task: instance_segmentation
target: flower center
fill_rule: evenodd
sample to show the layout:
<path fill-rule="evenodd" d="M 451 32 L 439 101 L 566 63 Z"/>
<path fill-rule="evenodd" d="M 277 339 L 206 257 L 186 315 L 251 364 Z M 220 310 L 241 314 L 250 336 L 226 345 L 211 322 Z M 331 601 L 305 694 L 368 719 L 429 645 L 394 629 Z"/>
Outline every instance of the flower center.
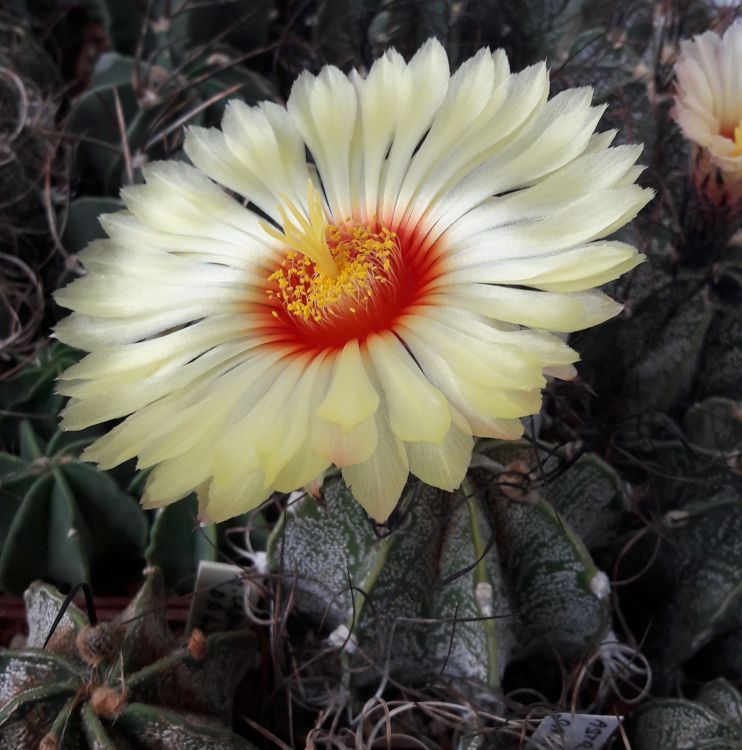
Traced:
<path fill-rule="evenodd" d="M 342 346 L 352 338 L 362 340 L 373 332 L 388 329 L 410 304 L 420 302 L 435 275 L 436 262 L 418 254 L 409 232 L 403 236 L 377 221 L 357 221 L 351 220 L 331 225 L 325 216 L 319 192 L 309 183 L 308 210 L 302 211 L 290 200 L 282 196 L 283 206 L 279 208 L 283 231 L 264 223 L 263 230 L 286 246 L 286 255 L 266 279 L 266 309 L 272 321 L 269 325 L 280 341 L 291 341 L 304 347 L 321 348 Z"/>
<path fill-rule="evenodd" d="M 327 316 L 357 315 L 360 309 L 369 307 L 380 294 L 379 288 L 390 283 L 393 256 L 399 256 L 399 244 L 397 235 L 384 227 L 374 226 L 350 225 L 327 225 L 324 230 L 324 240 L 329 256 L 322 264 L 293 246 L 279 268 L 267 278 L 276 285 L 266 291 L 270 299 L 277 298 L 288 313 L 305 321 L 322 322 Z"/>

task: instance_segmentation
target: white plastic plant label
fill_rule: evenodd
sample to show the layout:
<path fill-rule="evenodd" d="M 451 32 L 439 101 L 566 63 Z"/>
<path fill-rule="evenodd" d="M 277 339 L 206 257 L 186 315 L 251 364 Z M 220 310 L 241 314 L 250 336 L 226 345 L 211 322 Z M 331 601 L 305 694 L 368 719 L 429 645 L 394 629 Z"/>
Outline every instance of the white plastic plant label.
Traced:
<path fill-rule="evenodd" d="M 560 713 L 544 718 L 526 746 L 526 750 L 600 750 L 608 741 L 612 737 L 623 717 L 600 715 Z"/>
<path fill-rule="evenodd" d="M 209 561 L 200 561 L 187 624 L 186 632 L 190 633 L 193 628 L 198 628 L 205 633 L 236 629 L 249 625 L 245 612 L 245 595 L 244 570 L 239 566 Z"/>

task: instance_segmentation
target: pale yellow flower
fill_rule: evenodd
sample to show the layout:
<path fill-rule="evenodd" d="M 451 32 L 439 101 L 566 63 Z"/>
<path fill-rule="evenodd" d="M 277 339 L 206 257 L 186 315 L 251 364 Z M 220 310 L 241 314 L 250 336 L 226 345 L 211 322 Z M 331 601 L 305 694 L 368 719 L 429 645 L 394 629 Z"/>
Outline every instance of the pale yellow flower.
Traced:
<path fill-rule="evenodd" d="M 84 457 L 108 468 L 138 455 L 139 467 L 153 467 L 144 496 L 148 507 L 165 505 L 200 487 L 202 517 L 219 521 L 257 506 L 274 491 L 290 491 L 310 483 L 335 463 L 361 505 L 379 522 L 389 517 L 410 472 L 433 486 L 453 491 L 466 475 L 475 435 L 512 439 L 522 434 L 520 418 L 539 411 L 545 374 L 572 378 L 577 354 L 550 331 L 567 332 L 594 325 L 616 314 L 621 306 L 594 288 L 635 266 L 643 258 L 631 245 L 604 239 L 635 216 L 651 195 L 635 184 L 639 146 L 608 147 L 615 133 L 594 133 L 604 107 L 591 106 L 591 89 L 567 90 L 548 101 L 548 75 L 543 63 L 512 75 L 504 52 L 481 51 L 451 76 L 443 46 L 429 40 L 407 64 L 393 49 L 377 60 L 365 78 L 330 67 L 298 77 L 285 108 L 268 102 L 254 108 L 232 101 L 219 129 L 191 128 L 184 149 L 195 166 L 177 162 L 154 163 L 143 171 L 147 183 L 121 191 L 128 210 L 101 218 L 110 239 L 92 243 L 81 255 L 88 274 L 57 294 L 59 303 L 75 311 L 56 329 L 59 339 L 92 352 L 63 375 L 62 391 L 71 397 L 63 422 L 70 430 L 121 417 L 127 418 L 89 448 Z"/>
<path fill-rule="evenodd" d="M 722 37 L 709 31 L 681 43 L 681 52 L 675 67 L 677 86 L 673 115 L 687 138 L 706 151 L 709 159 L 729 179 L 742 179 L 742 20 L 729 27 Z"/>

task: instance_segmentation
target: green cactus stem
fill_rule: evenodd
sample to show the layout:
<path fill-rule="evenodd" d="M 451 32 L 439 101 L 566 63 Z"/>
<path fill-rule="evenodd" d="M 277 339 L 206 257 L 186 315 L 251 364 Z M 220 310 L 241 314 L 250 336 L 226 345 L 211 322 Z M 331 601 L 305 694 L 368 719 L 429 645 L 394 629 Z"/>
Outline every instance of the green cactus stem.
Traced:
<path fill-rule="evenodd" d="M 91 626 L 80 610 L 70 604 L 44 649 L 43 645 L 65 598 L 53 588 L 37 581 L 25 592 L 29 630 L 27 642 L 23 649 L 0 651 L 0 747 L 52 749 L 68 747 L 112 750 L 120 748 L 150 750 L 170 748 L 228 750 L 251 750 L 254 746 L 231 730 L 233 694 L 246 672 L 257 667 L 259 660 L 251 630 L 217 633 L 207 636 L 194 629 L 185 647 L 177 647 L 165 619 L 164 585 L 158 569 L 149 567 L 143 587 L 124 612 L 111 621 Z"/>

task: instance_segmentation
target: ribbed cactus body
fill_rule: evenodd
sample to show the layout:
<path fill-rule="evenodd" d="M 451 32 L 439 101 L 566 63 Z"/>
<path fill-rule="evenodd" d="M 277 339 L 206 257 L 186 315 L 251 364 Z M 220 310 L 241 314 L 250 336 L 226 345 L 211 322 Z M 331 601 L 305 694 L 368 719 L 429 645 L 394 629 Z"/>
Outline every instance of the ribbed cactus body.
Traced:
<path fill-rule="evenodd" d="M 194 630 L 186 647 L 177 647 L 166 623 L 163 581 L 157 569 L 148 569 L 146 583 L 125 611 L 111 622 L 90 626 L 84 614 L 71 604 L 44 649 L 43 645 L 64 599 L 53 587 L 36 582 L 25 593 L 30 631 L 24 649 L 0 651 L 0 747 L 39 748 L 43 750 L 65 747 L 105 750 L 109 748 L 169 748 L 229 750 L 250 750 L 251 744 L 231 731 L 233 693 L 246 671 L 258 666 L 253 634 L 246 630 L 204 635 Z"/>
<path fill-rule="evenodd" d="M 496 459 L 509 460 L 532 450 L 524 444 L 508 445 L 501 456 L 493 443 L 460 491 L 452 495 L 411 483 L 397 514 L 395 531 L 378 535 L 339 477 L 325 481 L 321 503 L 307 495 L 293 502 L 269 540 L 268 555 L 274 570 L 282 570 L 285 583 L 294 588 L 294 607 L 330 633 L 328 645 L 346 648 L 358 685 L 373 683 L 386 670 L 407 684 L 440 675 L 469 681 L 473 684 L 498 689 L 506 666 L 514 659 L 539 654 L 572 660 L 595 649 L 610 627 L 609 582 L 564 516 L 580 517 L 579 504 L 587 500 L 588 487 L 598 488 L 606 515 L 614 514 L 619 485 L 610 468 L 592 456 L 571 469 L 573 486 L 559 482 L 559 512 L 529 482 L 528 467 L 519 460 L 508 469 Z M 584 522 L 588 537 L 603 538 L 606 521 L 595 511 L 592 520 Z"/>
<path fill-rule="evenodd" d="M 21 592 L 37 577 L 71 585 L 90 581 L 95 566 L 115 561 L 117 565 L 136 563 L 143 555 L 147 532 L 146 519 L 133 498 L 121 489 L 111 476 L 78 459 L 78 453 L 88 441 L 83 438 L 73 442 L 67 434 L 59 432 L 47 443 L 37 435 L 28 422 L 22 422 L 20 430 L 20 455 L 0 454 L 0 485 L 3 491 L 3 501 L 0 513 L 0 588 L 12 592 Z"/>

